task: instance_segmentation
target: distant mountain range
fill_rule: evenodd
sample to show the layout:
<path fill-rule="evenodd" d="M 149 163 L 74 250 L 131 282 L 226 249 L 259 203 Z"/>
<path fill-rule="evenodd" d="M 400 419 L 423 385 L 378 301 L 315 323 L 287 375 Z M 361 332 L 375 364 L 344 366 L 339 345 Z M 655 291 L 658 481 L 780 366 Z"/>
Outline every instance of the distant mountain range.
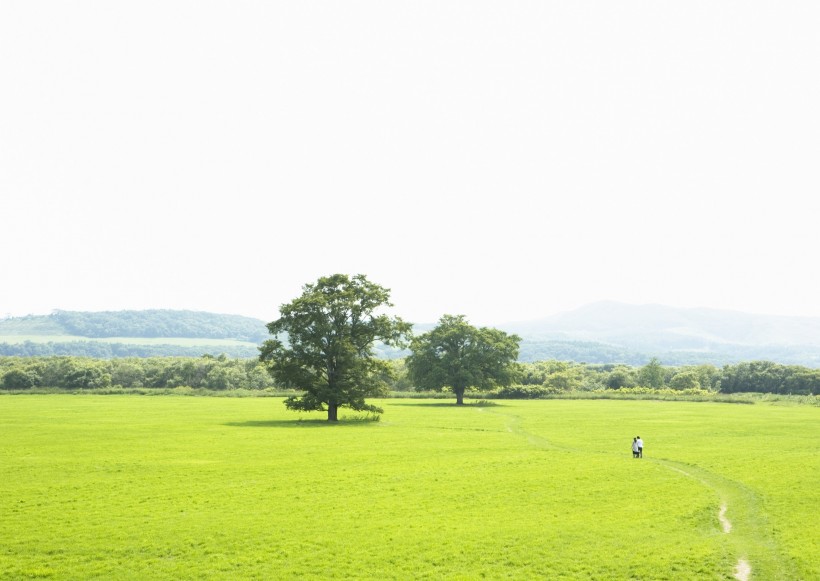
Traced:
<path fill-rule="evenodd" d="M 784 363 L 820 367 L 820 318 L 761 315 L 733 311 L 701 308 L 679 308 L 653 304 L 637 305 L 606 301 L 587 305 L 572 311 L 537 320 L 514 322 L 497 326 L 501 329 L 522 336 L 522 359 L 541 358 L 552 350 L 558 352 L 574 345 L 577 357 L 588 363 L 610 363 L 621 357 L 626 363 L 639 364 L 654 356 L 669 364 L 711 363 L 722 364 L 754 359 L 764 359 Z"/>
<path fill-rule="evenodd" d="M 522 336 L 520 359 L 524 361 L 555 359 L 589 363 L 642 365 L 655 356 L 668 365 L 708 363 L 720 365 L 752 360 L 768 360 L 780 363 L 820 367 L 820 318 L 758 315 L 726 310 L 677 308 L 660 305 L 633 305 L 615 302 L 598 302 L 567 312 L 540 319 L 495 325 L 499 329 Z M 50 315 L 19 317 L 0 320 L 0 355 L 83 355 L 103 357 L 219 354 L 240 357 L 256 357 L 257 347 L 268 335 L 264 321 L 248 317 L 179 310 L 97 312 L 58 311 Z M 378 355 L 385 357 L 403 356 L 405 352 L 377 346 Z M 417 333 L 429 330 L 434 324 L 416 325 Z"/>

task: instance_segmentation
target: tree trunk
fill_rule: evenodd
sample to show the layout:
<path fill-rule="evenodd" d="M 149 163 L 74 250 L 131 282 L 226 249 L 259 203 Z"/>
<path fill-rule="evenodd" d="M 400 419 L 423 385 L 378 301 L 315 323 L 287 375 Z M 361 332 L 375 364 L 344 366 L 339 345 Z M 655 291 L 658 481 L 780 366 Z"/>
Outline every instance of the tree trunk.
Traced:
<path fill-rule="evenodd" d="M 332 421 L 334 422 L 338 421 L 338 405 L 332 402 L 328 404 L 328 421 Z"/>
<path fill-rule="evenodd" d="M 457 399 L 457 405 L 463 405 L 464 403 L 463 398 L 465 389 L 456 389 L 455 392 Z"/>

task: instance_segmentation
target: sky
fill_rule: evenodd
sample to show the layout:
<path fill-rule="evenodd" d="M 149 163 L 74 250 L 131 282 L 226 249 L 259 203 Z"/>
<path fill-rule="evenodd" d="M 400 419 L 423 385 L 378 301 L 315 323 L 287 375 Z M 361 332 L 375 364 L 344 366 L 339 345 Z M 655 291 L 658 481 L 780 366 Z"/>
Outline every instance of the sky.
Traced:
<path fill-rule="evenodd" d="M 362 274 L 391 290 L 394 314 L 416 323 L 434 322 L 444 314 L 465 314 L 476 325 L 542 318 L 600 300 L 716 308 L 768 314 L 820 316 L 820 41 L 820 5 L 815 1 L 446 1 L 58 1 L 0 1 L 0 317 L 48 313 L 54 310 L 189 309 L 273 319 L 307 284 L 332 273 Z"/>

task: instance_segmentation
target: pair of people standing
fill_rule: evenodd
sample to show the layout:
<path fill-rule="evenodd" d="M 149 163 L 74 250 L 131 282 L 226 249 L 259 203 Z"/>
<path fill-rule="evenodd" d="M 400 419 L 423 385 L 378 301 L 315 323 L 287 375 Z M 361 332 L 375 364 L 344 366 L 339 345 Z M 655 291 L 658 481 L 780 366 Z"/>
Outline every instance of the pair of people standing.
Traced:
<path fill-rule="evenodd" d="M 633 458 L 642 458 L 643 445 L 643 441 L 640 436 L 636 436 L 633 440 L 632 447 L 633 454 Z"/>

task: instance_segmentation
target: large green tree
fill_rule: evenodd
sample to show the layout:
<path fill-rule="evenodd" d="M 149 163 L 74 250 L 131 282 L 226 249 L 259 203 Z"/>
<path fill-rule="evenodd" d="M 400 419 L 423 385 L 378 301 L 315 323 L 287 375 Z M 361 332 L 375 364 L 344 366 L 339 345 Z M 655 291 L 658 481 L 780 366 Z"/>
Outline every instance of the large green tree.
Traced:
<path fill-rule="evenodd" d="M 260 359 L 267 364 L 273 377 L 280 385 L 296 389 L 304 393 L 286 399 L 285 404 L 289 409 L 305 411 L 327 411 L 329 421 L 338 421 L 338 407 L 345 406 L 358 411 L 383 412 L 380 408 L 365 403 L 365 398 L 383 394 L 385 387 L 383 379 L 392 372 L 388 361 L 377 359 L 372 352 L 375 340 L 391 346 L 404 346 L 412 326 L 397 317 L 389 317 L 379 311 L 392 305 L 389 301 L 389 290 L 371 282 L 363 275 L 336 274 L 303 286 L 303 295 L 280 307 L 280 318 L 266 325 L 273 338 L 265 341 L 260 349 Z"/>
<path fill-rule="evenodd" d="M 466 388 L 490 389 L 500 385 L 509 385 L 514 378 L 516 370 L 515 363 L 518 356 L 520 337 L 492 328 L 477 328 L 469 324 L 464 316 L 444 315 L 434 329 L 413 339 L 411 345 L 411 354 L 407 359 L 408 374 L 418 390 L 438 390 L 449 386 L 456 395 L 457 404 L 462 405 Z"/>
<path fill-rule="evenodd" d="M 663 388 L 665 381 L 665 374 L 664 369 L 660 362 L 657 358 L 653 357 L 648 363 L 639 370 L 638 375 L 639 381 L 642 387 Z"/>

